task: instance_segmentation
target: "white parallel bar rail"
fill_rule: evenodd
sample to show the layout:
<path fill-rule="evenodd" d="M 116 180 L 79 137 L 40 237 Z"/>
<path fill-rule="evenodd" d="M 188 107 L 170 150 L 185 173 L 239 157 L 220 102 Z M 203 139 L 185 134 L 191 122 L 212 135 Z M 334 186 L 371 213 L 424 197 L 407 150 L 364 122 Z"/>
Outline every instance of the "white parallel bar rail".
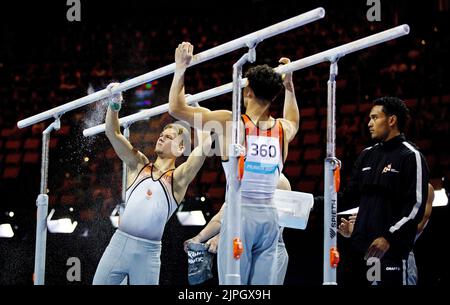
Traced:
<path fill-rule="evenodd" d="M 284 73 L 295 71 L 324 62 L 331 61 L 335 58 L 340 58 L 348 54 L 391 40 L 398 38 L 405 35 L 409 34 L 410 29 L 407 24 L 404 24 L 366 37 L 323 52 L 318 53 L 277 68 L 277 72 Z"/>
<path fill-rule="evenodd" d="M 351 53 L 406 35 L 409 33 L 409 26 L 404 24 L 364 38 L 318 53 L 276 68 L 274 69 L 281 74 L 303 69 L 321 63 L 329 61 L 334 58 L 339 58 Z M 168 104 L 165 104 L 146 110 L 122 118 L 118 121 L 122 126 L 142 120 L 146 120 L 153 116 L 168 112 Z M 186 100 L 188 104 L 195 103 L 231 92 L 233 89 L 232 82 L 224 85 L 189 96 Z M 105 131 L 105 125 L 101 124 L 84 130 L 83 135 L 88 137 Z M 247 79 L 243 78 L 241 84 L 242 87 L 246 87 Z"/>
<path fill-rule="evenodd" d="M 190 65 L 191 66 L 198 64 L 231 52 L 240 48 L 249 47 L 264 40 L 265 39 L 288 31 L 325 17 L 325 11 L 322 7 L 310 11 L 268 27 L 221 45 L 195 55 Z M 46 111 L 35 115 L 20 121 L 16 124 L 20 129 L 40 122 L 53 117 L 58 117 L 67 112 L 108 97 L 111 94 L 105 89 L 102 90 Z M 175 71 L 175 63 L 168 65 L 147 73 L 128 80 L 121 83 L 112 89 L 112 93 L 122 92 L 159 78 L 169 75 Z"/>
<path fill-rule="evenodd" d="M 143 110 L 139 112 L 119 119 L 119 123 L 121 126 L 130 125 L 138 121 L 146 120 L 154 116 L 159 115 L 165 113 L 169 111 L 169 104 L 167 103 L 149 109 Z M 187 104 L 191 105 L 201 101 L 205 100 L 231 92 L 233 90 L 232 83 L 227 84 L 207 90 L 193 95 L 189 95 L 186 99 Z M 102 124 L 83 130 L 83 135 L 86 137 L 92 136 L 105 131 L 105 124 Z M 241 83 L 241 88 L 246 86 L 247 79 L 243 79 Z"/>

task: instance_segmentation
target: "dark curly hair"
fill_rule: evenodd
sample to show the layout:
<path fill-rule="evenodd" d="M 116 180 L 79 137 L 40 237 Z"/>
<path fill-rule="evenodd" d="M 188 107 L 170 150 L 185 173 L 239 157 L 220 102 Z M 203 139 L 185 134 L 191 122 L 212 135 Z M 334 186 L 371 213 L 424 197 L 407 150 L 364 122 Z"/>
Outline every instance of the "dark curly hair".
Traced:
<path fill-rule="evenodd" d="M 403 133 L 405 129 L 407 122 L 409 118 L 409 110 L 405 103 L 400 99 L 396 97 L 382 97 L 373 101 L 373 105 L 376 106 L 378 105 L 383 106 L 383 111 L 386 115 L 390 116 L 395 115 L 397 118 L 397 124 L 399 131 Z"/>
<path fill-rule="evenodd" d="M 283 83 L 282 78 L 280 74 L 274 71 L 274 69 L 270 67 L 266 64 L 260 65 L 250 68 L 244 75 L 248 78 L 249 86 L 253 91 L 257 98 L 265 101 L 272 102 L 278 95 L 281 91 L 283 87 Z"/>

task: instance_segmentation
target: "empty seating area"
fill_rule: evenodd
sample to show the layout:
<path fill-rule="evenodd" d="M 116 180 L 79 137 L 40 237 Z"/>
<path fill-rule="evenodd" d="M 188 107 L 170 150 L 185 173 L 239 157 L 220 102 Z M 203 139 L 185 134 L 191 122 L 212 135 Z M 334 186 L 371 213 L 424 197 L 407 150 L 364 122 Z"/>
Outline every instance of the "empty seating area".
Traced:
<path fill-rule="evenodd" d="M 103 202 L 97 203 L 101 206 L 120 200 L 121 176 L 121 163 L 103 134 L 92 140 L 93 149 L 84 149 L 90 159 L 87 166 L 84 166 L 83 156 L 73 159 L 77 145 L 76 141 L 86 141 L 74 132 L 80 132 L 68 124 L 59 131 L 53 132 L 50 144 L 50 171 L 49 184 L 50 205 L 63 207 L 80 206 L 80 217 L 92 218 L 93 203 L 89 201 L 94 188 L 102 186 L 115 190 L 95 197 Z M 283 171 L 291 182 L 293 190 L 320 194 L 323 190 L 323 164 L 326 152 L 326 128 L 318 128 L 326 119 L 326 114 L 317 107 L 301 108 L 302 121 L 299 132 L 289 147 L 289 153 Z M 41 162 L 41 132 L 29 129 L 19 130 L 14 127 L 4 127 L 0 134 L 0 174 L 3 181 L 22 181 L 21 172 L 26 173 L 25 169 L 33 168 L 38 182 Z M 450 149 L 448 142 L 439 139 L 444 135 L 448 135 L 448 129 L 443 131 L 441 126 L 447 123 L 440 118 L 440 110 L 449 106 L 449 96 L 430 98 L 439 101 L 431 113 L 433 120 L 417 118 L 422 112 L 416 110 L 416 120 L 412 121 L 410 128 L 412 139 L 426 156 L 433 177 L 449 176 L 450 168 L 447 153 Z M 343 161 L 343 173 L 348 174 L 353 162 L 361 149 L 370 143 L 367 131 L 367 114 L 371 107 L 369 103 L 340 104 L 338 99 L 337 123 L 337 139 L 336 156 Z M 191 187 L 191 196 L 205 196 L 215 203 L 224 201 L 225 181 L 218 156 L 208 160 Z M 151 151 L 159 132 L 153 122 L 147 125 L 148 129 L 132 130 L 132 142 L 143 151 Z M 410 99 L 408 103 L 420 108 L 427 100 Z M 426 138 L 421 135 L 420 128 L 428 128 L 431 132 Z M 75 164 L 69 164 L 57 160 L 69 156 Z M 80 144 L 78 149 L 82 149 L 84 145 Z M 301 90 L 297 93 L 301 98 Z M 67 168 L 60 166 L 67 164 Z M 70 177 L 65 178 L 68 172 Z"/>
<path fill-rule="evenodd" d="M 24 129 L 18 129 L 15 125 L 18 120 L 62 104 L 85 95 L 89 86 L 97 90 L 103 88 L 114 79 L 126 79 L 173 62 L 173 49 L 182 39 L 191 40 L 195 45 L 201 41 L 200 51 L 248 33 L 250 29 L 230 25 L 232 30 L 210 19 L 194 19 L 185 19 L 186 24 L 180 31 L 183 37 L 173 32 L 167 32 L 162 25 L 141 23 L 133 27 L 126 25 L 122 28 L 110 28 L 99 24 L 90 29 L 91 41 L 70 39 L 62 35 L 56 36 L 54 43 L 55 61 L 49 56 L 31 55 L 22 62 L 0 62 L 0 165 L 1 191 L 17 195 L 19 185 L 33 181 L 29 188 L 33 194 L 21 200 L 29 208 L 38 192 L 41 162 L 42 132 L 51 121 L 47 121 Z M 406 101 L 411 110 L 412 119 L 408 132 L 408 138 L 417 144 L 428 160 L 432 177 L 450 176 L 449 151 L 449 115 L 450 104 L 449 77 L 447 73 L 428 73 L 436 65 L 431 63 L 430 51 L 438 47 L 424 47 L 411 40 L 405 40 L 400 44 L 394 42 L 385 46 L 382 53 L 376 47 L 344 59 L 339 69 L 337 89 L 337 133 L 336 154 L 343 162 L 342 174 L 345 180 L 357 155 L 370 141 L 367 130 L 367 123 L 372 99 L 384 95 L 397 95 Z M 87 123 L 103 124 L 104 116 L 99 105 L 92 105 L 63 115 L 61 130 L 52 133 L 50 148 L 49 194 L 51 204 L 65 206 L 79 206 L 81 210 L 93 210 L 92 192 L 97 189 L 110 189 L 95 197 L 103 206 L 120 200 L 121 178 L 121 163 L 103 134 L 86 140 L 80 134 L 84 128 L 92 126 Z M 293 73 L 301 117 L 300 129 L 289 148 L 289 153 L 283 171 L 290 180 L 293 189 L 318 194 L 323 191 L 323 164 L 326 152 L 326 83 L 328 79 L 328 65 L 323 64 Z M 284 34 L 282 38 L 274 38 L 257 52 L 259 61 L 275 65 L 281 56 L 287 56 L 294 60 L 350 41 L 386 28 L 382 23 L 362 23 L 359 28 L 350 31 L 350 21 L 342 18 L 332 26 L 312 24 L 305 27 L 305 31 L 294 31 Z M 219 61 L 206 62 L 190 70 L 186 78 L 186 92 L 196 93 L 230 81 L 233 58 L 225 57 Z M 206 163 L 188 192 L 194 196 L 205 195 L 213 201 L 223 201 L 225 181 L 218 156 Z M 152 151 L 161 127 L 171 118 L 166 114 L 131 130 L 131 142 L 147 154 Z M 170 83 L 169 77 L 155 86 L 151 107 L 166 102 Z M 143 106 L 136 106 L 139 101 L 132 89 L 125 94 L 126 102 L 120 116 L 137 112 Z M 216 98 L 210 105 L 212 109 L 230 108 L 231 95 Z M 271 110 L 279 116 L 283 114 L 281 94 Z M 386 59 L 384 54 L 396 51 L 402 57 Z M 445 62 L 447 55 L 439 53 L 433 60 Z M 133 43 L 124 47 L 122 42 L 133 36 Z M 444 21 L 436 19 L 436 26 L 444 28 Z M 448 49 L 448 41 L 443 41 L 439 48 Z M 154 41 L 159 41 L 159 49 L 152 45 Z M 10 45 L 10 52 L 19 46 Z M 302 42 L 294 45 L 284 41 Z M 88 117 L 96 118 L 91 122 L 86 122 Z M 420 82 L 424 74 L 428 80 Z M 90 213 L 80 213 L 89 218 Z"/>

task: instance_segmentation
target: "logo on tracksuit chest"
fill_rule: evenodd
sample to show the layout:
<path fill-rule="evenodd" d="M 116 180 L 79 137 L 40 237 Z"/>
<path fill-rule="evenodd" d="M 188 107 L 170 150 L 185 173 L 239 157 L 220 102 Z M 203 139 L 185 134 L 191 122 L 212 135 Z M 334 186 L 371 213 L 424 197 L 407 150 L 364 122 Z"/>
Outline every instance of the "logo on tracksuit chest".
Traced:
<path fill-rule="evenodd" d="M 392 167 L 392 164 L 387 164 L 389 165 L 385 166 L 382 172 L 383 173 L 391 172 L 394 173 L 399 173 L 399 171 Z"/>
<path fill-rule="evenodd" d="M 146 199 L 151 199 L 151 198 L 153 194 L 150 188 L 148 190 L 147 188 L 146 195 Z"/>

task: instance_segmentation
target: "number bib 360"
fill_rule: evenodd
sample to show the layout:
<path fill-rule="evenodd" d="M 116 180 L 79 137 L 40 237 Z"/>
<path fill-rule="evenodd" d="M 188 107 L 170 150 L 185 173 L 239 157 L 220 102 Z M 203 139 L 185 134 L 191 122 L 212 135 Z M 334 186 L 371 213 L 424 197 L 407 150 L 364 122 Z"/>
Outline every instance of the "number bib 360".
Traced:
<path fill-rule="evenodd" d="M 247 138 L 247 151 L 245 165 L 245 171 L 262 174 L 273 174 L 275 171 L 280 161 L 280 155 L 281 155 L 279 142 L 279 138 L 260 136 L 250 136 L 250 134 Z"/>

